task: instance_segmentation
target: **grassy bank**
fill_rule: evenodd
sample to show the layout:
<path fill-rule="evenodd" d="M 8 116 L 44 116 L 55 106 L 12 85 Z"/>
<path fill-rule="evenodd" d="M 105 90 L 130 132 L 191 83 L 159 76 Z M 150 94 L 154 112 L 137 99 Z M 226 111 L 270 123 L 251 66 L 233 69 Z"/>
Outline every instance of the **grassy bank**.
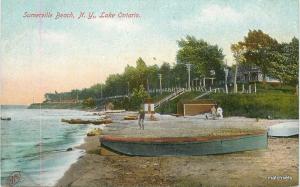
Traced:
<path fill-rule="evenodd" d="M 286 86 L 284 87 L 268 85 L 258 84 L 258 93 L 246 94 L 234 94 L 214 93 L 203 98 L 204 99 L 212 99 L 216 101 L 223 108 L 224 112 L 224 116 L 242 116 L 254 118 L 263 118 L 284 119 L 298 119 L 298 112 L 299 108 L 298 103 L 298 96 L 295 95 L 295 91 L 294 87 L 290 87 Z M 199 95 L 199 92 L 190 92 L 184 94 L 173 100 L 160 106 L 156 111 L 163 114 L 172 113 L 177 113 L 177 103 L 181 100 L 187 100 L 192 99 Z"/>
<path fill-rule="evenodd" d="M 298 96 L 288 93 L 276 93 L 272 92 L 270 93 L 266 93 L 250 94 L 214 94 L 209 96 L 209 98 L 213 99 L 223 108 L 224 112 L 224 116 L 242 116 L 256 118 L 268 118 L 268 116 L 275 119 L 298 119 Z"/>

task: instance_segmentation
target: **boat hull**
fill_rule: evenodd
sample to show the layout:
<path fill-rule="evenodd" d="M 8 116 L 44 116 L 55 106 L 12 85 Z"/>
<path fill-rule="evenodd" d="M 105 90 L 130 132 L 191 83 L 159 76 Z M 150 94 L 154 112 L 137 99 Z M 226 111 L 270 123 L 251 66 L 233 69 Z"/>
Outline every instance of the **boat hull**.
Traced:
<path fill-rule="evenodd" d="M 268 130 L 268 134 L 269 136 L 280 137 L 287 137 L 292 136 L 299 135 L 299 123 L 297 122 L 284 122 L 286 123 L 275 124 L 277 125 L 270 126 Z"/>
<path fill-rule="evenodd" d="M 126 141 L 126 139 L 122 140 L 114 140 L 103 138 L 100 139 L 101 143 L 101 146 L 112 151 L 117 153 L 122 154 L 133 156 L 194 156 L 199 155 L 222 154 L 243 151 L 259 149 L 263 149 L 267 148 L 267 134 L 263 134 L 259 135 L 255 135 L 243 136 L 231 138 L 218 139 L 202 141 L 189 141 L 185 142 L 167 141 L 155 141 L 151 142 L 143 141 Z"/>

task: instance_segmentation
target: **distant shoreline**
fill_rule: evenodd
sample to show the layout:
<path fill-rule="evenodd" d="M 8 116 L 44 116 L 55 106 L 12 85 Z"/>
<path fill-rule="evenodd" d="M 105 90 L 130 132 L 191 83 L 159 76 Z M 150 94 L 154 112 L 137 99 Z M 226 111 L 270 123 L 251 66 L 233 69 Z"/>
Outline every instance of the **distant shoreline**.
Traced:
<path fill-rule="evenodd" d="M 35 104 L 31 104 L 26 108 L 31 109 L 41 109 L 39 108 L 44 109 L 77 109 L 79 110 L 88 109 L 86 108 L 80 103 L 33 103 Z"/>

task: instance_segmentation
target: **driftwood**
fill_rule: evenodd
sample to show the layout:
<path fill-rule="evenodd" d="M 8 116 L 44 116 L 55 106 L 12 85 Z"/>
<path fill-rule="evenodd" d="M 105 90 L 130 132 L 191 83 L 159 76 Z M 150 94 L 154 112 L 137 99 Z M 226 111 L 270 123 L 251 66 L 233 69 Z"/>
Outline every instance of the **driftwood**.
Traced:
<path fill-rule="evenodd" d="M 93 120 L 89 120 L 75 119 L 66 120 L 68 119 L 62 119 L 61 122 L 63 122 L 71 124 L 92 124 L 97 125 L 104 124 L 108 124 L 112 123 L 112 120 L 110 119 Z"/>
<path fill-rule="evenodd" d="M 10 121 L 12 119 L 9 117 L 1 117 L 1 121 L 2 120 Z"/>
<path fill-rule="evenodd" d="M 137 120 L 139 118 L 135 115 L 128 115 L 130 116 L 126 116 L 125 115 L 124 120 Z"/>

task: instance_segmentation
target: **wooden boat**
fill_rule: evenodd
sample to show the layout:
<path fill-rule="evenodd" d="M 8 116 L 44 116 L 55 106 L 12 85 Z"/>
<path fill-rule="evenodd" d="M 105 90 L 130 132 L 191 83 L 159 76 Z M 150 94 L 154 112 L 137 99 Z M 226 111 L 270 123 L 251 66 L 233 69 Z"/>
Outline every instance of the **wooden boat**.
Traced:
<path fill-rule="evenodd" d="M 137 120 L 139 118 L 137 116 L 133 115 L 127 115 L 129 116 L 125 116 L 124 119 L 125 120 Z"/>
<path fill-rule="evenodd" d="M 219 136 L 213 137 L 174 137 L 154 138 L 132 137 L 128 137 L 104 136 L 100 138 L 101 146 L 109 150 L 117 153 L 122 154 L 133 156 L 186 156 L 201 155 L 220 154 L 251 150 L 259 149 L 263 149 L 267 148 L 267 134 L 263 132 L 249 135 L 235 135 L 223 137 Z"/>
<path fill-rule="evenodd" d="M 299 134 L 299 123 L 297 122 L 283 122 L 285 123 L 281 123 L 274 125 L 270 126 L 268 130 L 268 135 L 270 136 L 283 137 L 294 136 Z"/>
<path fill-rule="evenodd" d="M 95 124 L 93 125 L 107 124 L 112 123 L 112 120 L 110 119 L 93 120 L 89 120 L 75 119 L 66 120 L 68 119 L 62 119 L 61 121 L 66 123 L 73 124 Z"/>
<path fill-rule="evenodd" d="M 95 128 L 91 130 L 87 133 L 87 136 L 93 136 L 100 135 L 102 133 L 101 129 L 97 128 Z"/>
<path fill-rule="evenodd" d="M 1 117 L 1 121 L 2 120 L 10 121 L 12 119 L 9 117 Z"/>

